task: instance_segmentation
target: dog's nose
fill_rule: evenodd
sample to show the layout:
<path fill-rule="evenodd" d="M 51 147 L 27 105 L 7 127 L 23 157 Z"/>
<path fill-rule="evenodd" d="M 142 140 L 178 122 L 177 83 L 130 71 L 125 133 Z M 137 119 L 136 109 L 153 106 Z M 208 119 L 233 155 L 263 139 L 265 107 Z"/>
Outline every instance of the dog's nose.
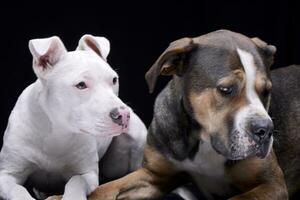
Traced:
<path fill-rule="evenodd" d="M 130 112 L 129 111 L 126 107 L 122 106 L 121 107 L 115 108 L 111 110 L 109 115 L 114 123 L 119 124 L 117 125 L 124 126 L 125 128 L 127 127 L 130 116 Z"/>
<path fill-rule="evenodd" d="M 252 122 L 251 123 L 251 130 L 254 135 L 258 137 L 259 141 L 260 140 L 270 137 L 272 135 L 274 127 L 273 122 L 269 119 L 258 119 L 260 120 L 256 120 Z"/>

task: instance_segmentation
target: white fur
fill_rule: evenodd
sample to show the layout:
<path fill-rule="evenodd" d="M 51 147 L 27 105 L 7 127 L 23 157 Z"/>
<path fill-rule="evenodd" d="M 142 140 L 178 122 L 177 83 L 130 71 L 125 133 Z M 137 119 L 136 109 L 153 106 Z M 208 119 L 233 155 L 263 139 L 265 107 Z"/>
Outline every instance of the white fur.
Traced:
<path fill-rule="evenodd" d="M 268 118 L 270 118 L 262 103 L 257 94 L 255 90 L 255 86 L 256 70 L 257 68 L 254 63 L 254 59 L 252 55 L 249 53 L 245 51 L 238 48 L 237 47 L 237 51 L 239 55 L 245 71 L 246 79 L 246 92 L 247 100 L 250 102 L 249 105 L 252 109 Z"/>
<path fill-rule="evenodd" d="M 225 171 L 224 165 L 226 160 L 226 158 L 218 153 L 213 149 L 211 144 L 208 140 L 199 145 L 198 151 L 193 159 L 187 159 L 180 161 L 172 160 L 177 167 L 181 170 L 188 172 L 194 180 L 195 182 L 202 191 L 205 196 L 209 199 L 211 198 L 210 193 L 219 194 L 226 194 L 229 189 L 229 185 L 224 177 Z"/>
<path fill-rule="evenodd" d="M 121 136 L 128 135 L 131 146 L 122 146 L 118 151 L 131 152 L 134 159 L 128 159 L 129 166 L 139 167 L 142 155 L 142 149 L 146 139 L 146 129 L 144 125 L 131 109 L 118 98 L 118 84 L 113 85 L 111 81 L 117 74 L 109 65 L 94 52 L 81 46 L 79 51 L 67 52 L 58 36 L 47 39 L 39 39 L 30 41 L 30 49 L 34 58 L 33 67 L 38 78 L 36 82 L 27 87 L 20 96 L 9 118 L 8 125 L 4 135 L 4 141 L 0 156 L 0 197 L 11 200 L 26 200 L 33 199 L 22 185 L 29 175 L 34 176 L 33 178 L 43 183 L 41 172 L 47 172 L 58 175 L 61 179 L 68 181 L 65 187 L 64 200 L 83 199 L 94 190 L 98 183 L 99 172 L 98 163 L 106 152 L 114 136 L 122 134 Z M 109 116 L 109 112 L 114 108 L 122 106 L 129 110 L 131 116 L 127 130 L 113 123 Z M 80 90 L 74 86 L 80 81 L 86 81 L 88 89 Z M 48 61 L 43 67 L 39 63 L 42 55 L 47 55 Z M 103 52 L 107 56 L 109 49 L 109 42 L 107 50 L 107 39 Z M 123 165 L 114 160 L 116 166 Z M 96 43 L 98 48 L 102 48 L 100 43 Z M 96 38 L 94 42 L 100 41 Z M 115 165 L 111 165 L 112 170 Z"/>

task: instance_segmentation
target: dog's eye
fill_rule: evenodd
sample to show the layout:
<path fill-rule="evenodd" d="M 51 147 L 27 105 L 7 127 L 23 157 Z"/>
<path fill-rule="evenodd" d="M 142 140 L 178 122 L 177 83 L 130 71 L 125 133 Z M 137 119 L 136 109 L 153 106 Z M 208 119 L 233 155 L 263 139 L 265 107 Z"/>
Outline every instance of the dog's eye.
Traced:
<path fill-rule="evenodd" d="M 223 86 L 217 86 L 217 90 L 223 95 L 231 95 L 232 94 L 234 89 L 233 86 L 227 86 L 229 87 Z"/>
<path fill-rule="evenodd" d="M 82 81 L 80 82 L 79 83 L 75 85 L 75 87 L 81 90 L 88 88 L 87 87 L 86 83 Z"/>
<path fill-rule="evenodd" d="M 117 83 L 118 79 L 119 78 L 115 77 L 112 79 L 112 83 L 115 85 Z"/>

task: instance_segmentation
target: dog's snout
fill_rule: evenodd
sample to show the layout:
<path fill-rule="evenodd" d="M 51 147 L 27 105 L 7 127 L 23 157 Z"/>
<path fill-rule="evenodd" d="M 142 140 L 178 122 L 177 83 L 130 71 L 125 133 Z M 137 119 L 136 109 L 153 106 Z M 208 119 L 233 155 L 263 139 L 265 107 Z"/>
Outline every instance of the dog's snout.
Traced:
<path fill-rule="evenodd" d="M 269 119 L 258 119 L 256 120 L 251 122 L 251 132 L 261 140 L 271 136 L 273 132 L 273 122 Z"/>
<path fill-rule="evenodd" d="M 121 107 L 112 109 L 109 114 L 109 115 L 114 123 L 119 124 L 117 125 L 124 126 L 125 128 L 127 127 L 130 116 L 130 112 L 129 111 L 126 107 L 122 106 Z"/>

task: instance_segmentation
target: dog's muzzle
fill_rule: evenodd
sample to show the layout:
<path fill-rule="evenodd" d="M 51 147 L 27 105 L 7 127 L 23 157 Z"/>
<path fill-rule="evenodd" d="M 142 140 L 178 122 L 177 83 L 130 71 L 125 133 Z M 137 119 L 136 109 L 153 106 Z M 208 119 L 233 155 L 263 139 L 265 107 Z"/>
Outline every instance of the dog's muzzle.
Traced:
<path fill-rule="evenodd" d="M 110 111 L 109 115 L 113 122 L 118 125 L 124 127 L 122 128 L 127 128 L 128 126 L 129 121 L 130 117 L 130 113 L 129 109 L 123 106 L 121 106 L 116 108 L 115 108 Z"/>
<path fill-rule="evenodd" d="M 261 158 L 265 158 L 268 154 L 272 146 L 273 140 L 273 123 L 270 118 L 256 117 L 254 118 L 250 118 L 246 124 L 244 128 L 237 129 L 233 129 L 229 135 L 228 143 L 217 134 L 215 134 L 211 139 L 212 145 L 215 150 L 220 154 L 221 154 L 230 160 L 239 160 L 244 159 L 250 156 L 257 156 Z"/>

